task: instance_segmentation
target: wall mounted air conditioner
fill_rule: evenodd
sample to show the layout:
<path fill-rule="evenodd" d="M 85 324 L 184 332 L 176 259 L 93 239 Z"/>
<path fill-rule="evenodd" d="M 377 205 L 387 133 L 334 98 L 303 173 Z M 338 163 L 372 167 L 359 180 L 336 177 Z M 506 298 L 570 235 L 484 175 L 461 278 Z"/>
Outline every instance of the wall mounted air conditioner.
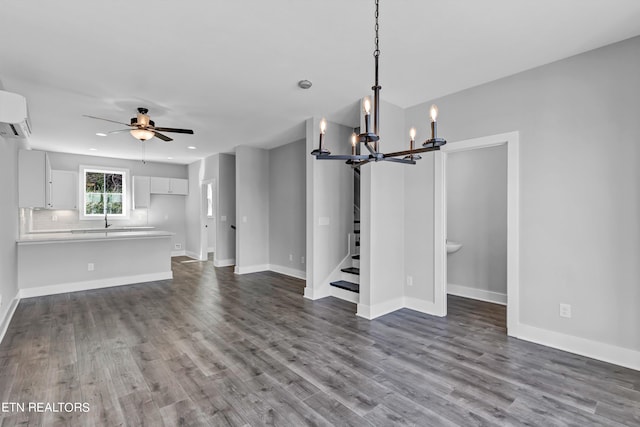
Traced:
<path fill-rule="evenodd" d="M 0 137 L 9 138 L 28 138 L 31 134 L 31 128 L 26 99 L 24 96 L 9 92 L 0 90 Z"/>

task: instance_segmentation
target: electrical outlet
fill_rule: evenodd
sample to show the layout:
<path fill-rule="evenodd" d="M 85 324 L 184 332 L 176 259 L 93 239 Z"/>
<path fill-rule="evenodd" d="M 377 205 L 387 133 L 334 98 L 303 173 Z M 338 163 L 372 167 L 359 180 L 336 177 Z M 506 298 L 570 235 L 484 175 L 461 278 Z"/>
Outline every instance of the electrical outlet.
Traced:
<path fill-rule="evenodd" d="M 571 318 L 571 305 L 563 303 L 562 302 L 559 306 L 559 313 L 560 317 L 567 318 Z"/>
<path fill-rule="evenodd" d="M 289 254 L 289 261 L 293 261 L 293 255 L 291 254 Z"/>
<path fill-rule="evenodd" d="M 95 266 L 94 263 L 88 263 L 88 267 L 87 265 L 88 271 L 93 271 L 95 270 Z"/>
<path fill-rule="evenodd" d="M 58 220 L 58 219 L 57 215 L 52 215 L 51 217 L 51 221 L 53 222 L 57 222 Z"/>
<path fill-rule="evenodd" d="M 303 256 L 301 256 L 301 264 L 304 264 L 305 262 L 305 257 Z"/>
<path fill-rule="evenodd" d="M 406 280 L 407 284 L 407 286 L 413 286 L 413 277 L 411 276 L 407 276 Z"/>
<path fill-rule="evenodd" d="M 175 243 L 174 245 L 174 249 L 178 250 L 182 249 L 182 247 L 181 243 Z"/>
<path fill-rule="evenodd" d="M 165 220 L 169 220 L 169 215 L 167 214 L 164 215 L 164 220 L 167 221 Z"/>

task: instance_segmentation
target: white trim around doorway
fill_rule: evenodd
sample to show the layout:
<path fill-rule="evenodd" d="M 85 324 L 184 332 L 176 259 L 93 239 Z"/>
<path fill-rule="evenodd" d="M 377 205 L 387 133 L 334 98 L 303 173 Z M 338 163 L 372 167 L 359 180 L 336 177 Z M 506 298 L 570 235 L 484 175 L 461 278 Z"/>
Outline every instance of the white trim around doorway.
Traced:
<path fill-rule="evenodd" d="M 519 244 L 519 209 L 520 204 L 519 163 L 519 131 L 506 133 L 449 143 L 441 148 L 440 152 L 436 152 L 434 158 L 435 163 L 434 172 L 435 193 L 434 212 L 434 243 L 435 265 L 434 272 L 435 294 L 435 310 L 438 315 L 446 316 L 447 297 L 446 222 L 446 158 L 448 153 L 458 152 L 503 145 L 507 145 L 507 320 L 507 335 L 518 336 L 519 316 L 519 261 L 520 257 Z"/>

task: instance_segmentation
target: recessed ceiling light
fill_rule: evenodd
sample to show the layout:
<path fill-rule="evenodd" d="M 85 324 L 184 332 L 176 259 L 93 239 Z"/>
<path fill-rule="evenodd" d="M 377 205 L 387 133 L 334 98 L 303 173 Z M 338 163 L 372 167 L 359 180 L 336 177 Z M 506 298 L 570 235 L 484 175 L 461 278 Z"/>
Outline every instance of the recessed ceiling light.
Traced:
<path fill-rule="evenodd" d="M 187 148 L 191 150 L 194 150 L 198 147 L 192 146 L 188 146 Z"/>
<path fill-rule="evenodd" d="M 172 157 L 167 157 L 168 160 L 172 160 L 174 158 Z"/>
<path fill-rule="evenodd" d="M 108 135 L 105 133 L 99 132 L 95 134 L 98 136 L 106 137 Z"/>
<path fill-rule="evenodd" d="M 98 149 L 94 148 L 89 148 L 89 151 L 98 151 Z"/>

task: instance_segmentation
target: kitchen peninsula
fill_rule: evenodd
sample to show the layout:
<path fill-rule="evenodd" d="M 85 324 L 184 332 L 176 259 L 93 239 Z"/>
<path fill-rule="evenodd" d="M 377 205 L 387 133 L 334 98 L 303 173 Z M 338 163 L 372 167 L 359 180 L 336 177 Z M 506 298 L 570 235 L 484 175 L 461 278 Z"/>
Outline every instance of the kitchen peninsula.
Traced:
<path fill-rule="evenodd" d="M 73 232 L 31 233 L 22 235 L 17 242 L 18 252 L 18 282 L 21 298 L 70 292 L 151 281 L 172 279 L 171 262 L 171 240 L 173 233 L 156 230 L 131 231 L 131 229 L 114 230 L 77 230 Z"/>

